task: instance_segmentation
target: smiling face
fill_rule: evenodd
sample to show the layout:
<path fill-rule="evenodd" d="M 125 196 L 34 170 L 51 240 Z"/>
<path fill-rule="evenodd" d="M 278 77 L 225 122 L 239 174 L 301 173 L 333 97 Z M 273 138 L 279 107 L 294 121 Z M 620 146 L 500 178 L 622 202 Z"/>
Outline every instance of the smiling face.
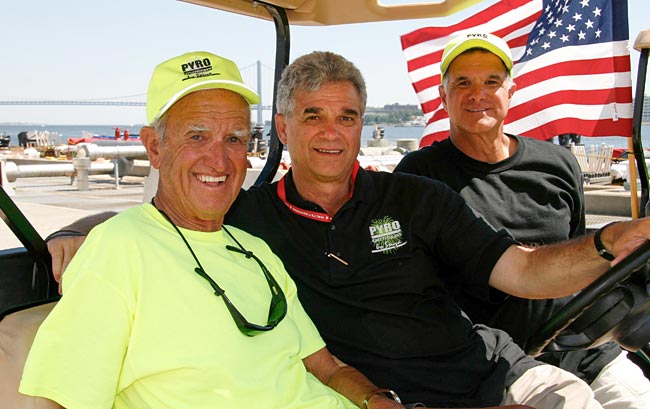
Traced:
<path fill-rule="evenodd" d="M 358 155 L 363 124 L 362 109 L 359 93 L 350 81 L 327 82 L 316 91 L 298 91 L 295 96 L 295 106 L 292 112 L 287 115 L 277 114 L 276 119 L 278 134 L 281 141 L 287 145 L 292 161 L 292 170 L 296 183 L 347 183 L 351 176 L 353 165 Z"/>
<path fill-rule="evenodd" d="M 193 92 L 182 98 L 169 109 L 164 118 L 164 134 L 162 138 L 152 127 L 145 127 L 140 135 L 146 147 L 152 165 L 161 172 L 155 200 L 156 206 L 167 213 L 177 225 L 190 229 L 204 231 L 214 231 L 221 227 L 224 216 L 235 199 L 245 178 L 247 166 L 247 144 L 250 137 L 250 107 L 243 97 L 234 92 L 221 89 L 213 89 Z"/>
<path fill-rule="evenodd" d="M 453 60 L 448 69 L 443 84 L 438 88 L 445 108 L 449 115 L 451 135 L 458 137 L 462 135 L 499 133 L 503 133 L 503 123 L 508 111 L 510 101 L 515 90 L 515 84 L 508 79 L 506 67 L 498 56 L 486 51 L 474 50 L 460 55 Z"/>

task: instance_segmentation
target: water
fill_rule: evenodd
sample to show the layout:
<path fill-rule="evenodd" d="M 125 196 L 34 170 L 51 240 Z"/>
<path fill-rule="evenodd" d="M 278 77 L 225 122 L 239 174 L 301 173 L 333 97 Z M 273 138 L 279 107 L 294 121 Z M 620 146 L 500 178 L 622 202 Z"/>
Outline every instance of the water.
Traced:
<path fill-rule="evenodd" d="M 98 135 L 114 135 L 116 126 L 123 130 L 127 129 L 131 135 L 139 133 L 142 125 L 122 125 L 118 124 L 114 125 L 30 125 L 0 124 L 0 133 L 11 136 L 10 145 L 18 145 L 17 134 L 22 131 L 44 131 L 55 132 L 63 136 L 57 143 L 66 143 L 67 138 L 72 137 L 81 137 L 83 131 Z M 414 127 L 392 126 L 384 125 L 384 138 L 393 143 L 398 139 L 421 139 L 424 127 Z M 595 138 L 583 137 L 581 142 L 587 146 L 604 144 L 618 147 L 627 148 L 628 143 L 626 138 L 618 137 L 601 137 Z M 650 124 L 646 124 L 641 127 L 642 142 L 644 147 L 650 147 Z M 362 146 L 366 147 L 366 141 L 372 138 L 374 125 L 369 125 L 363 127 L 362 136 Z M 270 126 L 266 125 L 263 135 L 267 135 Z"/>
<path fill-rule="evenodd" d="M 44 125 L 22 124 L 18 125 L 12 124 L 0 124 L 0 133 L 6 135 L 10 135 L 10 145 L 18 145 L 18 140 L 17 135 L 23 131 L 36 131 L 40 132 L 47 131 L 51 133 L 57 133 L 61 136 L 58 141 L 52 141 L 58 144 L 65 144 L 70 137 L 77 138 L 82 137 L 83 131 L 91 133 L 96 135 L 111 136 L 115 135 L 115 128 L 120 128 L 122 132 L 127 129 L 130 135 L 139 134 L 142 125 L 86 125 Z"/>

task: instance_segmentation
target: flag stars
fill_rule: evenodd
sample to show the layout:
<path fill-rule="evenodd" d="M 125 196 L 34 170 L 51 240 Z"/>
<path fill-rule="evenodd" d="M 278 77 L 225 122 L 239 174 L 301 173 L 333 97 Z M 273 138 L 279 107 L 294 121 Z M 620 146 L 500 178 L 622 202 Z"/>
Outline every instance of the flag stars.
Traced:
<path fill-rule="evenodd" d="M 581 4 L 583 8 L 589 6 L 589 0 L 583 0 L 579 3 Z"/>
<path fill-rule="evenodd" d="M 568 42 L 569 41 L 569 37 L 566 35 L 562 35 L 560 38 L 560 40 L 564 43 Z"/>
<path fill-rule="evenodd" d="M 589 19 L 585 24 L 588 29 L 590 29 L 594 27 L 594 22 Z"/>
<path fill-rule="evenodd" d="M 585 40 L 586 36 L 586 32 L 585 34 L 582 30 L 578 33 L 578 38 L 581 40 Z"/>
<path fill-rule="evenodd" d="M 574 17 L 572 17 L 574 21 L 577 21 L 582 20 L 582 14 L 576 12 L 573 16 Z"/>
<path fill-rule="evenodd" d="M 571 24 L 567 26 L 567 31 L 571 32 L 575 31 L 576 28 L 575 25 Z"/>
<path fill-rule="evenodd" d="M 602 31 L 599 29 L 595 31 L 595 36 L 596 38 L 600 38 L 601 36 Z"/>
<path fill-rule="evenodd" d="M 555 38 L 557 35 L 558 34 L 554 31 L 550 31 L 548 35 L 549 38 Z"/>
<path fill-rule="evenodd" d="M 546 50 L 547 49 L 551 47 L 550 43 L 549 42 L 545 42 L 541 47 Z"/>
<path fill-rule="evenodd" d="M 600 8 L 596 7 L 593 12 L 594 16 L 599 17 L 601 16 L 602 10 Z"/>
<path fill-rule="evenodd" d="M 563 23 L 561 19 L 556 19 L 554 24 L 556 27 L 560 27 L 563 26 Z"/>

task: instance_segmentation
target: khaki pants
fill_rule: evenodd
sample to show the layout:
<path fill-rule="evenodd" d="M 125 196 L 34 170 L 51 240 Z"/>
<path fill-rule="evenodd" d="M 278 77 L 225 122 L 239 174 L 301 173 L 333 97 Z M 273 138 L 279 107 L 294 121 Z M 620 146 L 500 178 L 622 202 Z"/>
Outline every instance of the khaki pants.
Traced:
<path fill-rule="evenodd" d="M 554 366 L 546 364 L 534 367 L 526 371 L 507 391 L 503 404 L 525 404 L 536 408 L 551 409 L 602 409 L 601 405 L 595 400 L 593 391 L 586 383 L 570 373 Z"/>
<path fill-rule="evenodd" d="M 627 358 L 627 352 L 623 351 L 619 356 L 607 365 L 590 385 L 595 394 L 596 399 L 600 402 L 605 409 L 650 409 L 650 382 L 644 375 L 641 369 L 633 362 Z"/>
<path fill-rule="evenodd" d="M 0 323 L 0 409 L 43 409 L 58 408 L 59 406 L 52 402 L 43 398 L 26 396 L 17 392 L 26 358 L 37 330 L 41 323 L 49 313 L 56 303 L 51 303 L 14 313 L 5 317 Z"/>

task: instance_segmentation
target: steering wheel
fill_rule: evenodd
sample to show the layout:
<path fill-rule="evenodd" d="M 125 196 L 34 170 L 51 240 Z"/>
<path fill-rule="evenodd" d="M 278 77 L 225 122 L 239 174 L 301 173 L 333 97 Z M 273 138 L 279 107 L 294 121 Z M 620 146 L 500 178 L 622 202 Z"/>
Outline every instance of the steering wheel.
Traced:
<path fill-rule="evenodd" d="M 543 352 L 548 346 L 553 346 L 560 333 L 564 330 L 600 299 L 613 291 L 626 279 L 646 265 L 650 258 L 650 241 L 647 241 L 615 266 L 611 268 L 579 293 L 566 304 L 528 339 L 525 350 L 528 355 L 536 356 Z M 641 313 L 645 319 L 640 325 L 643 336 L 648 335 L 645 339 L 646 344 L 650 338 L 650 300 L 646 291 L 640 296 L 643 307 Z"/>

